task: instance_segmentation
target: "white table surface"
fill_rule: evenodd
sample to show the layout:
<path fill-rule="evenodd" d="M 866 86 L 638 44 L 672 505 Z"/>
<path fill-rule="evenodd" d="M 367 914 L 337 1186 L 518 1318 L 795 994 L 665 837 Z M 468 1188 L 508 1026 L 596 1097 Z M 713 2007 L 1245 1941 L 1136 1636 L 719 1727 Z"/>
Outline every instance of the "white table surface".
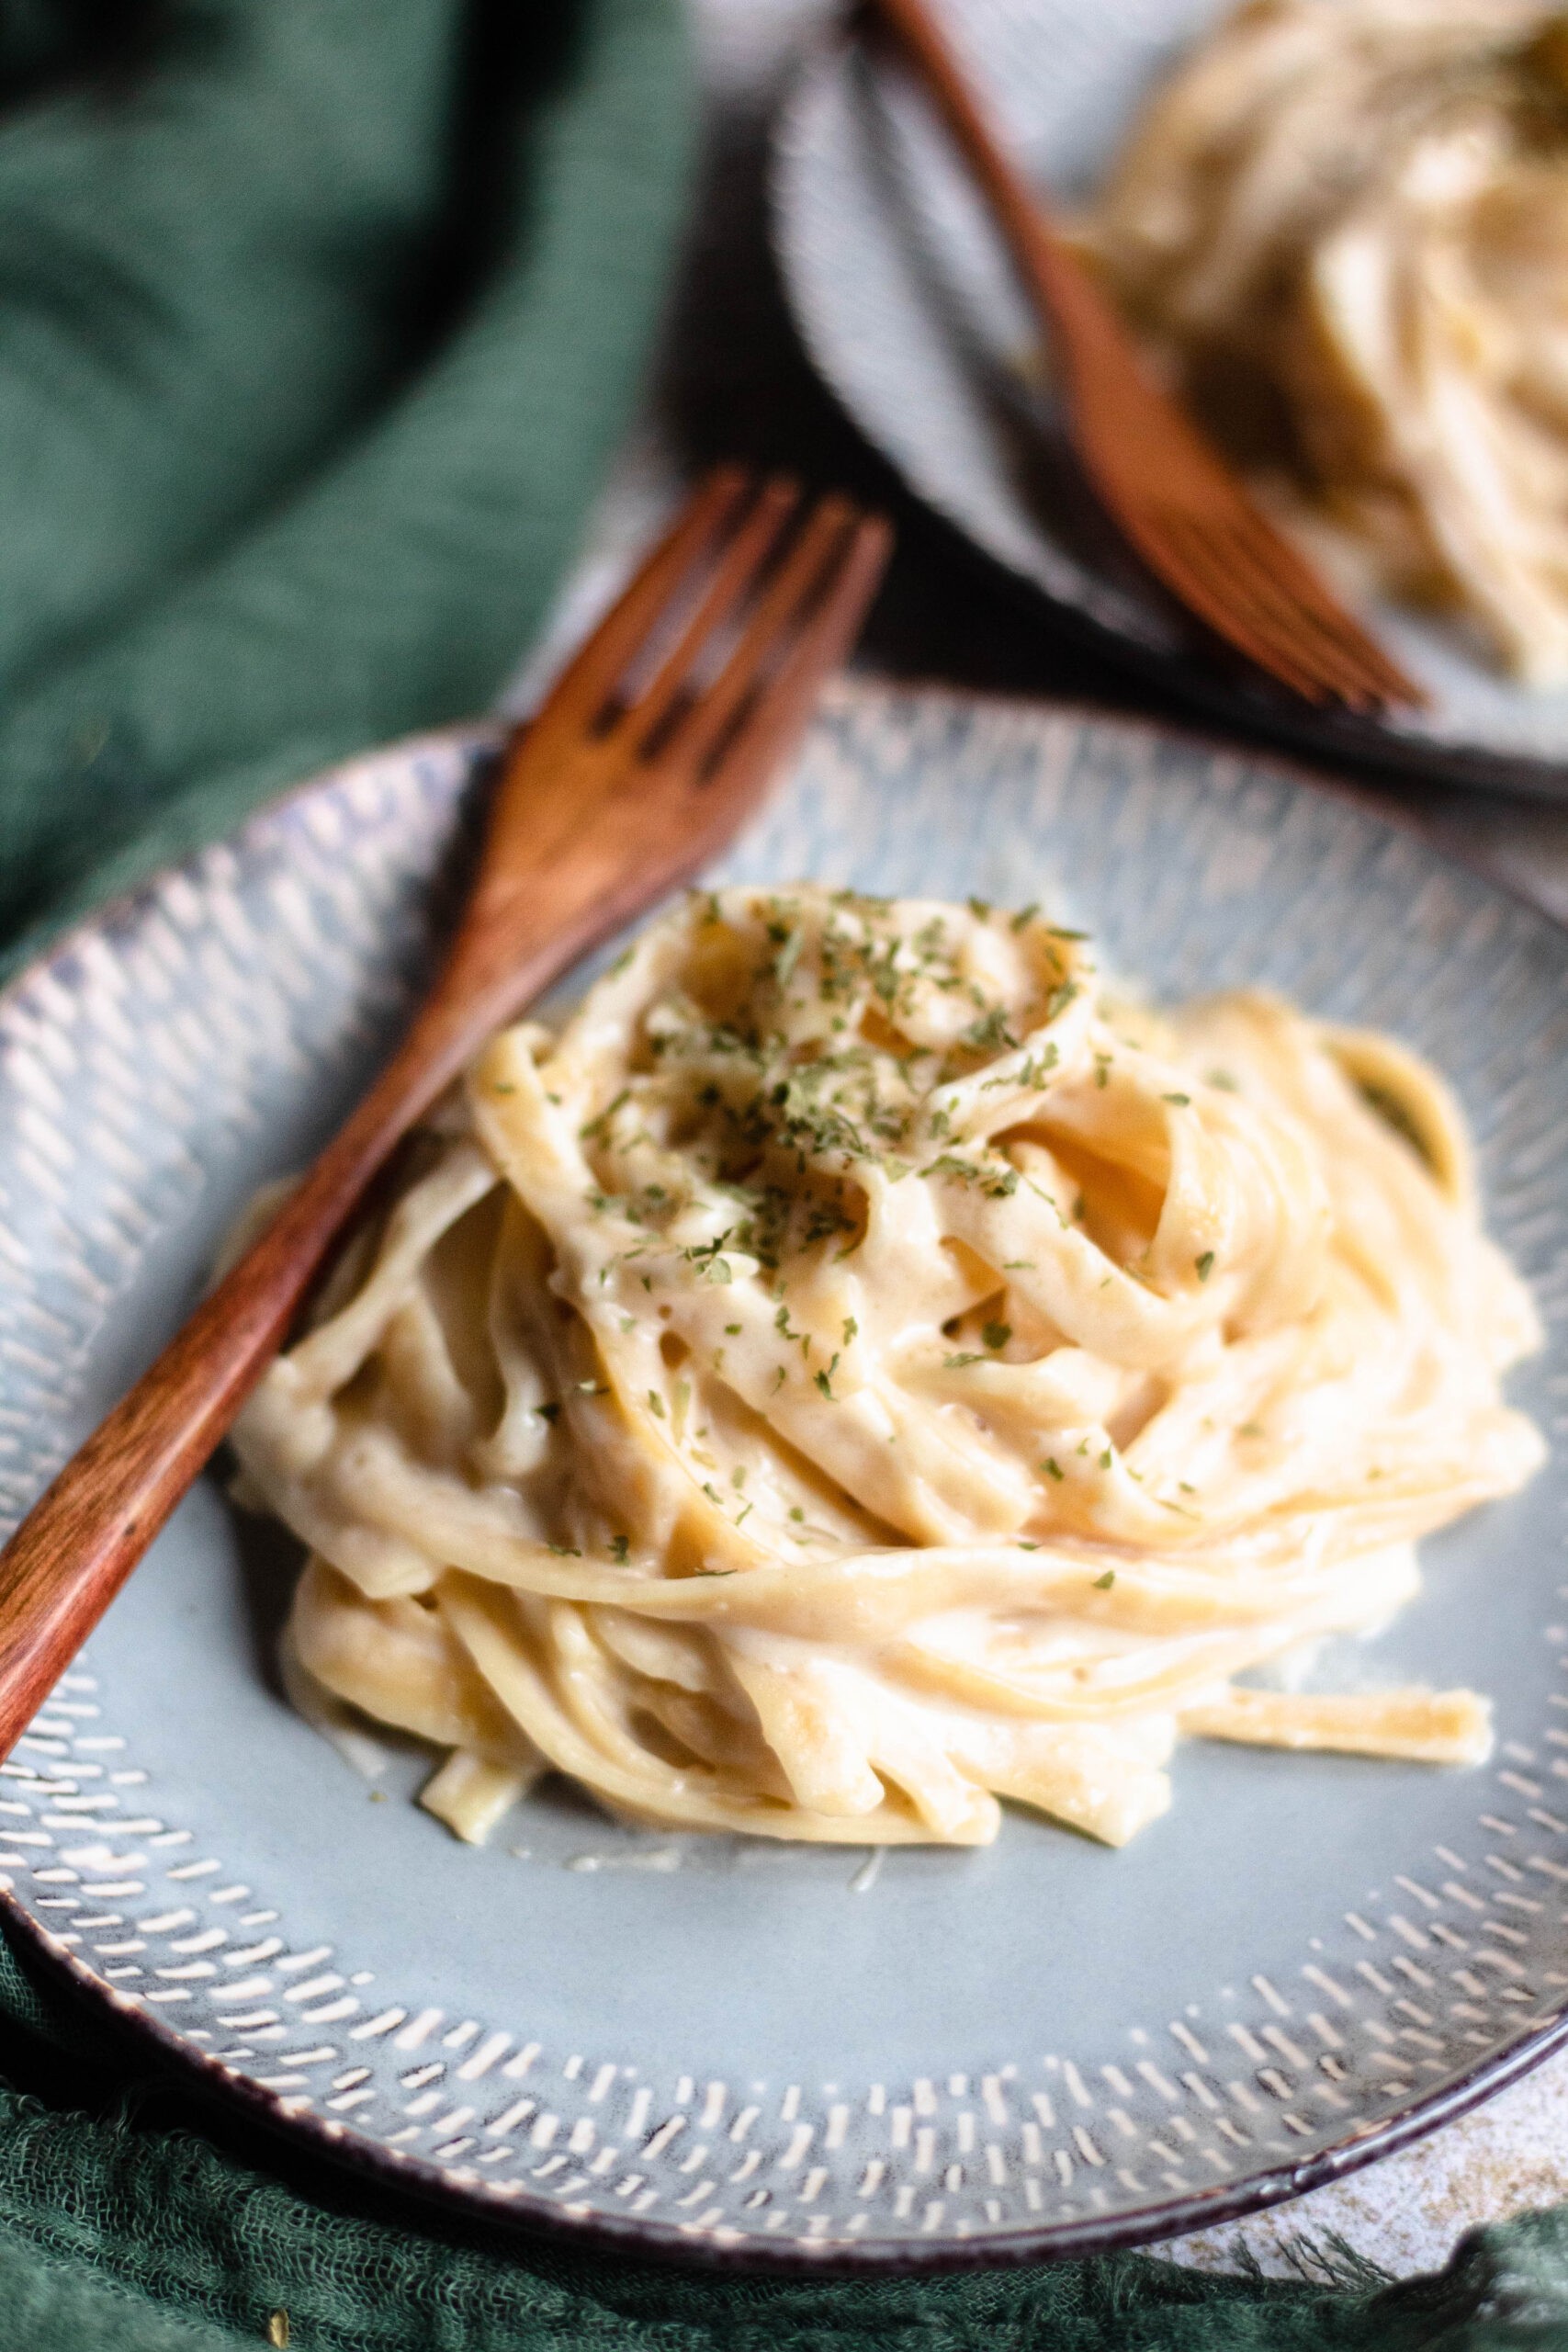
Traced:
<path fill-rule="evenodd" d="M 543 642 L 513 682 L 505 702 L 521 707 L 614 591 L 632 553 L 664 509 L 680 471 L 719 453 L 792 466 L 817 482 L 840 481 L 891 506 L 900 528 L 900 553 L 863 665 L 899 675 L 1145 712 L 1162 709 L 1106 665 L 1049 639 L 1039 616 L 903 496 L 813 381 L 787 322 L 766 247 L 766 117 L 799 45 L 830 12 L 829 0 L 690 0 L 708 89 L 710 132 L 696 219 L 657 382 Z M 1159 2252 L 1199 2267 L 1234 2268 L 1243 2249 L 1272 2274 L 1292 2271 L 1291 2242 L 1336 2236 L 1400 2277 L 1440 2267 L 1465 2228 L 1568 2199 L 1568 2052 L 1410 2148 L 1268 2213 L 1167 2244 Z M 1568 779 L 1562 804 L 1366 784 L 1358 787 L 1459 855 L 1568 922 Z"/>

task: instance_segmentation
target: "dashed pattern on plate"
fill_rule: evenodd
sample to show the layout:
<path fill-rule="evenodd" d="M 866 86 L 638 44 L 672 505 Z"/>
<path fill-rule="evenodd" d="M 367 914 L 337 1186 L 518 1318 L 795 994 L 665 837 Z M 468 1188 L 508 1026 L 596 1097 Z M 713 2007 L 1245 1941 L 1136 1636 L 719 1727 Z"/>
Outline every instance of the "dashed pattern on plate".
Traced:
<path fill-rule="evenodd" d="M 1291 1966 L 1112 2029 L 1096 2048 L 998 2049 L 987 2069 L 866 2083 L 715 2079 L 693 2049 L 688 2073 L 638 2069 L 633 2052 L 550 2047 L 525 2017 L 453 2014 L 438 1981 L 383 1983 L 331 1943 L 291 1935 L 285 1898 L 225 1867 L 221 1822 L 169 1818 L 86 1655 L 64 1679 L 0 1774 L 0 1881 L 48 1944 L 117 2007 L 151 2018 L 179 2049 L 343 2145 L 403 2165 L 484 2204 L 649 2236 L 886 2259 L 1055 2241 L 1120 2222 L 1156 2234 L 1258 2188 L 1280 2195 L 1484 2064 L 1504 2064 L 1568 2008 L 1568 1681 L 1532 1741 L 1509 1743 L 1486 1773 L 1455 1780 L 1450 1838 L 1419 1848 L 1382 1890 L 1348 1893 Z M 1258 970 L 1314 1005 L 1444 1039 L 1447 1067 L 1477 1116 L 1497 1223 L 1555 1329 L 1568 1306 L 1563 1141 L 1568 1137 L 1568 945 L 1550 925 L 1342 802 L 1302 791 L 1266 766 L 1128 725 L 842 685 L 829 698 L 792 786 L 726 864 L 732 876 L 817 874 L 892 891 L 922 887 L 961 775 L 967 844 L 942 887 L 1006 898 L 1027 841 L 1035 887 L 1069 873 L 1119 960 L 1181 990 Z M 265 1064 L 342 1094 L 404 1003 L 429 944 L 431 876 L 452 841 L 482 740 L 446 738 L 354 763 L 73 937 L 0 1001 L 0 1510 L 12 1521 L 51 1472 L 106 1374 L 94 1354 L 108 1305 L 201 1198 L 231 1208 L 254 1179 L 256 1073 Z M 1292 921 L 1258 888 L 1279 860 L 1299 883 Z M 1544 1641 L 1568 1656 L 1568 1585 Z"/>

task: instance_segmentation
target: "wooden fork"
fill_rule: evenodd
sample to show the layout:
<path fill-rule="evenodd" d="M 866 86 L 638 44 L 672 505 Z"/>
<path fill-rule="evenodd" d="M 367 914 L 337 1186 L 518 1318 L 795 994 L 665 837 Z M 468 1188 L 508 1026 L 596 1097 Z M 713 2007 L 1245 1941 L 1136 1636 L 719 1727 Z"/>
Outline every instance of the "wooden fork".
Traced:
<path fill-rule="evenodd" d="M 869 0 L 869 6 L 910 62 L 980 186 L 1044 332 L 1062 361 L 1070 433 L 1082 467 L 1108 511 L 1149 568 L 1209 628 L 1300 696 L 1371 713 L 1391 703 L 1424 704 L 1427 697 L 1346 613 L 1305 560 L 1273 528 L 1208 442 L 1150 378 L 1112 307 L 1053 225 L 1042 199 L 1008 158 L 925 0 Z"/>
<path fill-rule="evenodd" d="M 477 876 L 441 974 L 392 1062 L 266 1227 L 48 1489 L 0 1555 L 0 1758 L 5 1756 L 219 1442 L 284 1337 L 321 1261 L 392 1147 L 487 1037 L 589 948 L 691 875 L 729 838 L 806 725 L 822 681 L 851 646 L 890 551 L 889 526 L 833 496 L 807 508 L 791 482 L 756 483 L 729 468 L 708 479 L 509 750 L 495 791 Z"/>

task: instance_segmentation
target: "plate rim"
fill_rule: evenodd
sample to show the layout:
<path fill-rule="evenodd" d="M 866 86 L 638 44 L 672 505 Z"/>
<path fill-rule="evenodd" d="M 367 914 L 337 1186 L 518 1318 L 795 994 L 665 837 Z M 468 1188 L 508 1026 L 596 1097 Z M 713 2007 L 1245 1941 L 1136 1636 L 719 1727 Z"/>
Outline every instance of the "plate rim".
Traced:
<path fill-rule="evenodd" d="M 831 77 L 849 67 L 857 43 L 853 31 L 830 22 L 804 41 L 776 107 L 768 141 L 766 198 L 770 241 L 792 324 L 821 389 L 861 438 L 894 473 L 908 496 L 953 531 L 1007 588 L 1037 614 L 1043 605 L 1064 633 L 1135 678 L 1174 695 L 1198 712 L 1272 748 L 1349 764 L 1371 771 L 1554 801 L 1568 799 L 1568 752 L 1558 758 L 1408 736 L 1348 712 L 1337 714 L 1228 684 L 1223 673 L 1183 651 L 1165 652 L 1119 630 L 1081 605 L 1058 596 L 976 537 L 953 504 L 914 478 L 841 385 L 823 346 L 798 268 L 793 175 L 807 158 L 807 125 L 813 105 L 821 103 Z"/>
<path fill-rule="evenodd" d="M 602 2212 L 578 2219 L 545 2199 L 525 2195 L 503 2199 L 471 2185 L 464 2187 L 423 2157 L 402 2157 L 310 2111 L 290 2112 L 288 2098 L 195 2046 L 96 1975 L 6 1889 L 0 1891 L 0 1910 L 46 1972 L 110 2013 L 112 2023 L 222 2106 L 239 2109 L 268 2137 L 303 2147 L 326 2163 L 413 2204 L 430 2206 L 510 2235 L 735 2276 L 840 2278 L 928 2276 L 1064 2262 L 1143 2249 L 1272 2210 L 1417 2143 L 1522 2078 L 1568 2044 L 1568 2010 L 1426 2097 L 1298 2164 L 1277 2165 L 1224 2187 L 1168 2198 L 1139 2212 L 1061 2222 L 987 2237 L 934 2241 L 928 2252 L 913 2240 L 885 2248 L 871 2241 L 824 2243 L 819 2253 L 804 2242 L 725 2244 L 678 2224 Z"/>
<path fill-rule="evenodd" d="M 920 2276 L 1076 2259 L 1145 2247 L 1272 2209 L 1400 2152 L 1461 2117 L 1568 2046 L 1568 2007 L 1426 2094 L 1296 2163 L 1277 2164 L 1220 2186 L 1157 2199 L 1139 2211 L 1021 2227 L 982 2238 L 811 2245 L 801 2240 L 727 2245 L 671 2222 L 597 2211 L 578 2217 L 539 2195 L 492 2196 L 479 2183 L 461 2184 L 428 2159 L 400 2154 L 307 2109 L 203 2050 L 94 1972 L 27 1906 L 15 1888 L 0 1887 L 0 1915 L 46 1973 L 197 2089 L 277 2138 L 394 2196 L 513 2235 L 735 2275 L 830 2278 Z M 1551 933 L 1568 927 L 1518 888 L 1429 835 L 1411 811 L 1386 808 L 1356 781 L 1321 772 L 1301 757 L 1240 743 L 1173 718 L 1119 711 L 1087 699 L 1058 701 L 863 673 L 840 677 L 828 691 L 840 704 L 891 706 L 906 700 L 987 713 L 1038 728 L 1052 722 L 1117 730 L 1259 766 L 1265 778 L 1323 793 L 1393 833 L 1416 840 L 1436 863 L 1471 874 L 1503 902 L 1527 910 Z M 231 832 L 153 870 L 69 923 L 0 986 L 0 1012 L 93 935 L 125 919 L 173 876 L 192 871 L 214 845 L 230 846 L 374 764 L 465 752 L 480 763 L 513 722 L 491 718 L 417 732 L 340 760 L 262 802 Z"/>

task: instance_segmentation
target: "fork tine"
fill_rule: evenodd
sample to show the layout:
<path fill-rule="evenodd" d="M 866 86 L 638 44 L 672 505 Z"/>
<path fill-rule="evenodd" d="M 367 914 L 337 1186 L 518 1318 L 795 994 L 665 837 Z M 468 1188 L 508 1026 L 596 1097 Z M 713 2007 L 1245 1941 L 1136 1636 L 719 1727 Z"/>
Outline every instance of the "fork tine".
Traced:
<path fill-rule="evenodd" d="M 1342 636 L 1337 626 L 1339 616 L 1332 608 L 1325 609 L 1303 595 L 1301 608 L 1312 614 L 1315 624 L 1328 640 L 1339 644 L 1347 658 L 1353 662 L 1358 674 L 1365 679 L 1369 692 L 1378 703 L 1403 703 L 1413 707 L 1424 707 L 1430 696 L 1369 638 Z M 1288 590 L 1292 583 L 1287 579 L 1279 584 Z"/>
<path fill-rule="evenodd" d="M 1206 616 L 1215 604 L 1223 605 L 1230 627 L 1240 643 L 1243 630 L 1248 634 L 1247 649 L 1257 659 L 1259 647 L 1266 664 L 1292 675 L 1298 691 L 1308 690 L 1315 700 L 1337 691 L 1337 681 L 1321 675 L 1321 655 L 1314 661 L 1298 628 L 1288 626 L 1270 595 L 1258 593 L 1256 581 L 1247 580 L 1238 558 L 1228 562 L 1213 526 L 1190 513 L 1170 513 L 1160 517 L 1166 544 L 1175 549 L 1185 577 L 1201 594 Z"/>
<path fill-rule="evenodd" d="M 1352 617 L 1333 601 L 1296 550 L 1263 514 L 1247 503 L 1234 503 L 1213 521 L 1191 519 L 1191 535 L 1213 542 L 1223 580 L 1234 565 L 1246 576 L 1250 591 L 1269 610 L 1275 637 L 1282 628 L 1303 659 L 1309 650 L 1303 638 L 1317 648 L 1326 678 L 1337 693 L 1348 689 L 1380 703 L 1392 700 L 1420 703 L 1425 695 L 1382 651 Z"/>
<path fill-rule="evenodd" d="M 756 684 L 764 662 L 822 582 L 830 557 L 859 518 L 859 511 L 844 497 L 829 493 L 812 508 L 781 564 L 766 584 L 738 640 L 716 676 L 676 726 L 668 748 L 700 767 L 731 723 Z"/>
<path fill-rule="evenodd" d="M 716 801 L 750 791 L 756 778 L 783 761 L 809 719 L 824 676 L 836 667 L 853 644 L 886 568 L 893 545 L 893 529 L 886 519 L 849 507 L 849 525 L 816 585 L 816 601 L 795 615 L 796 633 L 774 668 L 766 674 L 749 709 L 743 698 L 737 706 L 739 721 L 723 747 L 706 786 Z"/>
<path fill-rule="evenodd" d="M 1382 647 L 1334 598 L 1299 551 L 1260 512 L 1248 504 L 1238 512 L 1229 531 L 1234 543 L 1273 583 L 1311 618 L 1316 630 L 1386 695 L 1424 701 L 1424 691 L 1406 676 Z"/>
<path fill-rule="evenodd" d="M 721 556 L 710 580 L 679 639 L 647 686 L 629 707 L 624 723 L 635 726 L 646 741 L 659 731 L 682 687 L 688 682 L 694 663 L 764 565 L 800 503 L 801 487 L 785 476 L 768 481 Z"/>
<path fill-rule="evenodd" d="M 1314 699 L 1339 698 L 1357 706 L 1382 699 L 1364 673 L 1347 663 L 1338 648 L 1324 643 L 1303 611 L 1287 597 L 1280 595 L 1262 567 L 1253 565 L 1227 538 L 1212 536 L 1201 524 L 1194 524 L 1185 540 L 1190 570 L 1202 581 L 1211 600 L 1233 613 L 1243 603 L 1257 637 L 1269 648 L 1269 666 L 1280 671 L 1288 665 L 1311 681 Z"/>
<path fill-rule="evenodd" d="M 745 497 L 751 480 L 740 466 L 722 465 L 715 468 L 644 563 L 627 589 L 562 671 L 532 728 L 535 741 L 570 739 L 582 731 L 611 695 L 627 666 L 665 614 L 694 563 L 721 532 Z"/>
<path fill-rule="evenodd" d="M 1387 700 L 1396 689 L 1401 674 L 1359 631 L 1333 607 L 1325 609 L 1304 566 L 1298 576 L 1291 560 L 1294 551 L 1285 547 L 1281 563 L 1277 538 L 1262 527 L 1249 528 L 1244 520 L 1224 533 L 1223 559 L 1239 568 L 1279 620 L 1297 623 L 1311 642 L 1322 650 L 1334 666 L 1336 675 L 1376 701 Z"/>
<path fill-rule="evenodd" d="M 1165 516 L 1158 525 L 1145 517 L 1139 531 L 1129 534 L 1158 575 L 1166 579 L 1180 598 L 1204 622 L 1260 668 L 1313 703 L 1325 701 L 1330 691 L 1287 636 L 1282 642 L 1278 633 L 1262 626 L 1262 617 L 1250 605 L 1244 615 L 1234 594 L 1216 595 L 1201 551 L 1195 562 L 1190 542 L 1193 535 L 1182 527 L 1181 517 Z"/>
<path fill-rule="evenodd" d="M 1292 582 L 1279 578 L 1275 536 L 1261 524 L 1255 532 L 1237 523 L 1215 526 L 1193 519 L 1181 533 L 1191 569 L 1202 577 L 1212 596 L 1227 595 L 1233 609 L 1240 588 L 1258 635 L 1270 646 L 1274 662 L 1288 662 L 1315 681 L 1319 695 L 1327 694 L 1363 712 L 1373 711 L 1393 696 L 1395 672 L 1380 664 L 1361 644 L 1352 623 L 1342 632 L 1333 628 L 1314 598 L 1292 595 Z"/>

